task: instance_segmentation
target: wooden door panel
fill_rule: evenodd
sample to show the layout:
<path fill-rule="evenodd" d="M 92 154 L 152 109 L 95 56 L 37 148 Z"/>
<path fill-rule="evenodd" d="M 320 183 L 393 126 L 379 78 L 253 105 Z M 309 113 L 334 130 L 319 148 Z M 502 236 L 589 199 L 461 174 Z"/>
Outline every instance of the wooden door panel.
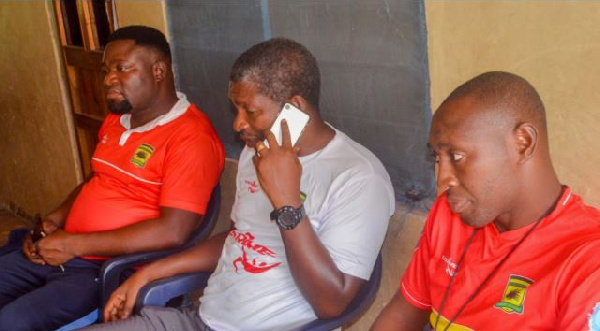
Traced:
<path fill-rule="evenodd" d="M 97 51 L 87 51 L 83 47 L 65 45 L 63 49 L 66 64 L 71 72 L 70 78 L 71 93 L 73 108 L 73 116 L 77 132 L 77 140 L 80 153 L 80 158 L 84 176 L 88 176 L 91 172 L 91 158 L 98 140 L 97 136 L 103 120 L 108 112 L 104 95 L 103 76 L 101 69 L 103 52 Z"/>
<path fill-rule="evenodd" d="M 108 112 L 105 100 L 103 82 L 104 78 L 101 69 L 103 54 L 102 49 L 109 35 L 117 26 L 116 13 L 113 0 L 53 0 L 54 6 L 60 33 L 64 62 L 66 66 L 72 104 L 72 114 L 76 129 L 76 137 L 84 177 L 88 177 L 91 172 L 90 162 L 98 140 L 98 132 L 104 118 Z"/>
<path fill-rule="evenodd" d="M 78 105 L 74 107 L 75 114 L 84 114 L 93 115 L 100 118 L 105 118 L 107 111 L 103 83 L 103 75 L 101 71 L 102 59 L 103 54 L 99 51 L 85 51 L 82 47 L 74 46 L 63 46 L 66 62 L 68 66 L 74 69 L 75 73 L 74 81 L 72 85 L 74 98 L 78 98 L 73 102 Z"/>
<path fill-rule="evenodd" d="M 86 51 L 83 47 L 77 46 L 68 45 L 64 45 L 63 48 L 67 64 L 80 68 L 90 70 L 99 70 L 102 63 L 103 52 L 91 50 L 92 51 Z"/>

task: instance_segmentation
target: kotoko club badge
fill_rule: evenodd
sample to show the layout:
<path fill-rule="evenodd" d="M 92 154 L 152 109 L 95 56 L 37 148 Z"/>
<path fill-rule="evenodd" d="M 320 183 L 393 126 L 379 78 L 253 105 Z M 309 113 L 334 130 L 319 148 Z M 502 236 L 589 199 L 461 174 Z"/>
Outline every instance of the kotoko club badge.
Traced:
<path fill-rule="evenodd" d="M 149 144 L 145 143 L 138 146 L 131 161 L 135 166 L 140 168 L 144 168 L 147 162 L 150 158 L 154 151 L 154 147 Z"/>
<path fill-rule="evenodd" d="M 509 281 L 505 289 L 501 302 L 496 303 L 494 306 L 502 310 L 507 313 L 511 313 L 522 314 L 524 309 L 524 303 L 527 289 L 534 281 L 526 277 L 518 275 L 510 275 Z"/>

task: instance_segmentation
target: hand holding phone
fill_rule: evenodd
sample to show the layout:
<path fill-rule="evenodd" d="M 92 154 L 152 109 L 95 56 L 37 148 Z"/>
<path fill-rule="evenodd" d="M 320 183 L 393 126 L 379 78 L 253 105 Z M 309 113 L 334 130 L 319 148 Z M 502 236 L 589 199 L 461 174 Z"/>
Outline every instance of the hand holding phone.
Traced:
<path fill-rule="evenodd" d="M 291 150 L 289 145 L 283 146 L 282 121 L 285 120 L 290 139 L 290 145 L 295 146 L 309 121 L 310 117 L 292 104 L 286 103 L 274 122 L 271 128 L 273 136 L 269 135 L 268 139 L 271 143 L 280 145 L 266 149 L 263 144 L 268 146 L 268 140 L 257 144 L 257 157 L 253 158 L 260 186 L 269 199 L 274 208 L 279 208 L 285 205 L 294 206 L 301 204 L 300 191 L 300 181 L 302 173 L 302 167 L 296 151 Z M 261 157 L 261 148 L 265 156 Z M 263 150 L 268 150 L 267 154 Z"/>
<path fill-rule="evenodd" d="M 33 242 L 34 243 L 38 241 L 46 236 L 46 234 L 43 228 L 42 219 L 40 215 L 41 214 L 35 214 L 34 219 L 34 228 L 30 231 L 32 243 Z"/>
<path fill-rule="evenodd" d="M 44 226 L 42 218 L 40 214 L 39 213 L 34 215 L 34 228 L 30 231 L 32 243 L 34 243 L 34 244 L 40 240 L 46 237 L 47 235 L 44 229 Z M 62 264 L 58 266 L 61 270 L 63 272 L 65 271 L 64 267 Z"/>
<path fill-rule="evenodd" d="M 270 129 L 280 146 L 282 143 L 281 120 L 285 119 L 289 128 L 292 146 L 295 146 L 303 131 L 310 119 L 310 116 L 309 116 L 293 105 L 289 103 L 285 103 L 277 118 Z M 265 145 L 269 147 L 268 141 L 264 141 Z"/>

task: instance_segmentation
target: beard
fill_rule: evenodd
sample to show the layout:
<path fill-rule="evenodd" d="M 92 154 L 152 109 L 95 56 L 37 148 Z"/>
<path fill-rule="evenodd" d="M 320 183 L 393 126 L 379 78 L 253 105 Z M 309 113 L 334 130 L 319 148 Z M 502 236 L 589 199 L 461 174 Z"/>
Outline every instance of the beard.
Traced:
<path fill-rule="evenodd" d="M 125 99 L 117 101 L 118 100 L 108 100 L 107 102 L 107 106 L 110 112 L 117 115 L 122 115 L 130 113 L 132 109 L 132 104 L 126 99 Z"/>
<path fill-rule="evenodd" d="M 242 141 L 247 145 L 251 147 L 254 147 L 257 142 L 266 140 L 265 139 L 265 134 L 262 132 L 245 130 L 246 129 L 239 131 L 239 136 Z"/>

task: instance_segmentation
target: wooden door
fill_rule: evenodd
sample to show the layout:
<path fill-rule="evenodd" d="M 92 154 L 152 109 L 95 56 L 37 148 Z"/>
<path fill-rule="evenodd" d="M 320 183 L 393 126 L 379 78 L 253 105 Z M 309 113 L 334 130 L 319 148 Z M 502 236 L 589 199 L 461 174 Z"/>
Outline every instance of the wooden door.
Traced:
<path fill-rule="evenodd" d="M 91 158 L 98 140 L 98 131 L 104 118 L 108 112 L 104 95 L 103 76 L 101 70 L 103 51 L 104 46 L 109 35 L 115 29 L 117 24 L 113 0 L 54 0 L 54 6 L 60 33 L 64 63 L 66 67 L 72 106 L 72 114 L 76 129 L 76 135 L 82 171 L 85 179 L 91 174 Z"/>

